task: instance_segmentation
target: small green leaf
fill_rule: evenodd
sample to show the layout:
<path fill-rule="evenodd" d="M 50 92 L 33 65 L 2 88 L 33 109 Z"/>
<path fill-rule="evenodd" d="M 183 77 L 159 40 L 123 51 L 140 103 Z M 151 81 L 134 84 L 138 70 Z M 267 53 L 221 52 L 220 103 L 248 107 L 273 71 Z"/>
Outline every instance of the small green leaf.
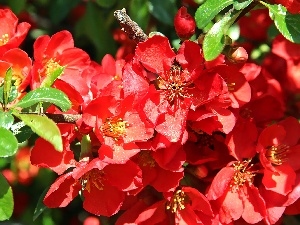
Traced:
<path fill-rule="evenodd" d="M 4 80 L 4 105 L 7 105 L 9 101 L 8 100 L 10 95 L 12 83 L 12 68 L 10 67 L 6 72 L 6 74 Z"/>
<path fill-rule="evenodd" d="M 14 204 L 12 189 L 3 175 L 0 173 L 0 214 L 0 221 L 8 220 L 11 216 L 13 212 Z"/>
<path fill-rule="evenodd" d="M 221 0 L 223 1 L 217 0 L 206 0 L 203 4 L 199 6 L 195 14 L 195 20 L 198 28 L 201 29 L 202 29 L 208 25 L 211 20 L 224 9 L 228 6 L 234 3 L 234 0 Z"/>
<path fill-rule="evenodd" d="M 6 112 L 0 111 L 0 127 L 7 128 L 5 129 L 10 129 L 11 125 L 13 124 L 14 120 L 13 115 L 12 117 L 11 112 Z"/>
<path fill-rule="evenodd" d="M 203 46 L 204 58 L 209 61 L 214 59 L 221 53 L 225 46 L 225 34 L 231 24 L 230 22 L 232 18 L 230 15 L 226 15 L 219 21 L 213 25 L 213 26 L 208 32 L 205 36 L 203 42 Z"/>
<path fill-rule="evenodd" d="M 10 128 L 17 139 L 19 143 L 21 143 L 29 139 L 33 133 L 33 132 L 30 127 L 25 125 L 23 121 L 21 121 L 12 125 L 11 128 Z"/>
<path fill-rule="evenodd" d="M 26 108 L 27 108 L 36 104 L 40 102 L 47 102 L 55 105 L 59 107 L 62 111 L 66 111 L 71 107 L 71 103 L 66 95 L 61 91 L 57 89 L 48 87 L 44 87 L 42 88 L 38 88 L 26 94 L 16 105 L 17 107 Z"/>
<path fill-rule="evenodd" d="M 14 86 L 12 86 L 11 89 L 8 99 L 8 103 L 9 103 L 16 99 L 18 95 L 18 92 L 16 87 Z M 3 99 L 4 93 L 4 86 L 0 86 L 0 103 L 4 104 L 4 97 Z"/>
<path fill-rule="evenodd" d="M 293 14 L 289 13 L 285 7 L 281 5 L 275 4 L 273 5 L 260 1 L 261 3 L 262 4 L 266 6 L 269 10 L 269 14 L 271 18 L 274 22 L 277 28 L 284 37 L 290 41 L 296 43 L 300 43 L 300 25 L 299 27 L 300 21 L 300 14 Z"/>
<path fill-rule="evenodd" d="M 109 8 L 113 6 L 116 2 L 116 0 L 95 0 L 95 1 L 100 7 Z"/>
<path fill-rule="evenodd" d="M 35 221 L 47 207 L 44 205 L 43 200 L 44 199 L 49 188 L 46 188 L 43 192 L 39 198 L 38 202 L 33 215 L 33 221 Z"/>
<path fill-rule="evenodd" d="M 48 76 L 43 80 L 40 86 L 41 87 L 50 87 L 54 82 L 63 72 L 65 68 L 66 67 L 63 66 L 59 67 L 55 70 Z"/>
<path fill-rule="evenodd" d="M 245 8 L 253 2 L 253 0 L 247 0 L 240 2 L 242 1 L 235 0 L 233 4 L 233 5 L 236 10 L 241 10 Z"/>
<path fill-rule="evenodd" d="M 16 138 L 11 131 L 8 130 L 2 127 L 0 127 L 0 157 L 6 157 L 11 156 L 15 154 L 18 148 L 18 142 Z"/>
<path fill-rule="evenodd" d="M 19 112 L 15 111 L 12 113 L 21 120 L 28 126 L 32 129 L 32 131 L 53 145 L 56 150 L 61 152 L 63 149 L 62 139 L 60 131 L 56 124 L 52 120 L 45 116 L 34 114 L 20 114 Z"/>

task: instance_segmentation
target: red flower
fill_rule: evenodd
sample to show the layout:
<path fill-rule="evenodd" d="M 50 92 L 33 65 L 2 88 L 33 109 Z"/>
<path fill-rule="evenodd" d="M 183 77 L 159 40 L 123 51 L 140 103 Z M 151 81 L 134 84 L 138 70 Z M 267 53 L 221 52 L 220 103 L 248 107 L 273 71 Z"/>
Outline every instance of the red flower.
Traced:
<path fill-rule="evenodd" d="M 111 164 L 109 165 L 103 162 L 98 158 L 96 158 L 91 161 L 87 158 L 83 158 L 80 162 L 77 163 L 73 171 L 72 171 L 60 176 L 51 186 L 44 199 L 44 204 L 49 208 L 63 207 L 67 206 L 79 193 L 81 191 L 84 198 L 83 203 L 83 208 L 87 211 L 96 215 L 110 216 L 118 212 L 125 198 L 126 193 L 137 188 L 141 183 L 141 175 L 140 170 L 133 162 L 129 161 L 124 164 Z M 119 175 L 121 170 L 124 175 Z"/>
<path fill-rule="evenodd" d="M 153 136 L 153 127 L 144 117 L 139 114 L 137 110 L 133 108 L 132 101 L 133 97 L 130 96 L 123 100 L 116 100 L 112 97 L 105 96 L 94 99 L 89 105 L 83 113 L 96 117 L 96 123 L 92 125 L 95 129 L 95 133 L 102 144 L 99 150 L 99 157 L 103 159 L 107 157 L 115 162 L 125 162 L 133 155 L 140 151 L 140 148 L 135 144 L 139 142 L 145 142 Z"/>
<path fill-rule="evenodd" d="M 295 14 L 296 14 L 300 13 L 300 1 L 298 0 L 273 0 L 276 4 L 280 4 L 286 7 L 289 12 Z"/>
<path fill-rule="evenodd" d="M 271 190 L 275 192 L 285 196 L 292 191 L 295 184 L 296 174 L 295 172 L 300 169 L 300 164 L 299 160 L 300 154 L 300 145 L 297 144 L 300 138 L 300 127 L 299 122 L 294 117 L 289 117 L 277 124 L 272 125 L 264 129 L 261 133 L 258 140 L 258 144 L 257 151 L 259 151 L 262 164 L 265 168 L 264 172 L 264 176 L 262 182 L 267 190 Z"/>
<path fill-rule="evenodd" d="M 23 23 L 18 24 L 18 19 L 13 12 L 9 9 L 0 9 L 0 22 L 1 26 L 0 35 L 0 56 L 10 49 L 18 47 L 25 38 L 27 34 L 30 27 L 30 24 L 26 22 L 21 22 Z"/>
<path fill-rule="evenodd" d="M 78 81 L 81 85 L 85 84 L 80 76 L 83 70 L 90 65 L 90 60 L 88 55 L 82 50 L 74 47 L 74 42 L 71 34 L 67 31 L 60 31 L 51 37 L 44 35 L 37 38 L 34 44 L 34 59 L 35 59 L 31 76 L 32 74 L 32 89 L 39 87 L 43 80 L 57 69 L 65 67 L 62 75 L 58 78 L 71 85 L 77 85 Z"/>
<path fill-rule="evenodd" d="M 188 13 L 187 12 L 187 8 L 183 6 L 178 10 L 178 11 L 175 16 L 174 21 L 175 30 L 177 34 L 180 38 L 184 40 L 188 39 L 195 33 L 195 29 L 196 25 L 194 18 Z"/>
<path fill-rule="evenodd" d="M 7 51 L 0 57 L 0 83 L 2 83 L 2 79 L 3 80 L 7 70 L 10 66 L 12 69 L 12 75 L 13 85 L 17 87 L 18 91 L 20 92 L 24 91 L 24 90 L 29 83 L 28 83 L 26 79 L 29 73 L 32 66 L 32 62 L 30 58 L 28 57 L 27 53 L 22 50 L 18 48 L 14 48 Z"/>
<path fill-rule="evenodd" d="M 207 197 L 211 202 L 212 206 L 215 210 L 214 211 L 218 216 L 221 223 L 227 224 L 242 218 L 248 223 L 254 224 L 262 220 L 266 215 L 266 209 L 265 202 L 258 190 L 254 185 L 254 178 L 256 174 L 250 163 L 251 159 L 246 161 L 238 161 L 231 163 L 226 167 L 222 168 L 214 178 L 208 191 Z"/>

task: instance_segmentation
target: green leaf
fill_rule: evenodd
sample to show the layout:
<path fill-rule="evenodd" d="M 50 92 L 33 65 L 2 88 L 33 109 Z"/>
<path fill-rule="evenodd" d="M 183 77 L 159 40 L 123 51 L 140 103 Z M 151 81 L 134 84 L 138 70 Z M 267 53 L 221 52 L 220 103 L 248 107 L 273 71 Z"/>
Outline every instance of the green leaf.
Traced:
<path fill-rule="evenodd" d="M 130 3 L 129 14 L 132 20 L 136 22 L 143 30 L 146 30 L 149 23 L 150 13 L 148 9 L 148 0 L 131 0 Z"/>
<path fill-rule="evenodd" d="M 38 202 L 33 215 L 33 221 L 35 221 L 47 207 L 44 205 L 43 200 L 44 199 L 49 188 L 49 187 L 45 189 L 39 198 Z"/>
<path fill-rule="evenodd" d="M 198 28 L 201 29 L 202 29 L 211 22 L 212 19 L 224 9 L 228 6 L 234 3 L 234 0 L 225 0 L 219 1 L 221 0 L 206 0 L 203 4 L 199 6 L 195 14 L 195 20 Z"/>
<path fill-rule="evenodd" d="M 284 37 L 290 41 L 296 43 L 300 43 L 300 25 L 299 27 L 300 21 L 300 14 L 293 14 L 289 13 L 285 7 L 281 5 L 275 4 L 273 5 L 260 1 L 261 3 L 262 4 L 266 6 L 269 10 L 269 14 L 271 18 L 274 22 L 277 28 Z"/>
<path fill-rule="evenodd" d="M 204 58 L 208 61 L 215 59 L 222 51 L 224 48 L 226 43 L 225 42 L 225 34 L 231 24 L 230 22 L 233 18 L 229 15 L 225 15 L 221 20 L 214 24 L 212 28 L 211 28 L 205 36 L 203 42 L 203 46 Z"/>
<path fill-rule="evenodd" d="M 5 129 L 10 129 L 10 128 L 14 121 L 14 117 L 11 114 L 11 112 L 6 112 L 0 111 L 0 127 L 7 128 Z"/>
<path fill-rule="evenodd" d="M 250 5 L 253 1 L 254 0 L 247 0 L 240 2 L 242 1 L 239 1 L 235 0 L 233 4 L 234 8 L 237 10 L 241 10 L 245 8 Z"/>
<path fill-rule="evenodd" d="M 11 216 L 13 212 L 14 204 L 12 189 L 3 175 L 0 173 L 0 214 L 0 221 L 8 220 Z"/>
<path fill-rule="evenodd" d="M 66 67 L 63 66 L 59 67 L 55 70 L 48 76 L 43 80 L 40 86 L 41 87 L 50 87 L 54 82 L 63 72 L 65 68 Z"/>
<path fill-rule="evenodd" d="M 19 14 L 23 9 L 24 11 L 24 9 L 26 5 L 26 0 L 10 0 L 8 1 L 7 2 L 7 3 L 12 10 L 15 14 Z"/>
<path fill-rule="evenodd" d="M 11 128 L 10 128 L 17 139 L 19 143 L 21 143 L 29 139 L 33 133 L 33 132 L 30 127 L 26 126 L 23 121 L 21 121 L 12 125 Z"/>
<path fill-rule="evenodd" d="M 101 7 L 108 8 L 112 7 L 116 2 L 116 0 L 96 0 L 95 2 Z"/>
<path fill-rule="evenodd" d="M 27 108 L 36 104 L 40 102 L 47 102 L 55 105 L 59 107 L 62 111 L 66 111 L 71 107 L 71 103 L 66 94 L 59 90 L 54 88 L 46 87 L 42 87 L 44 88 L 38 88 L 26 94 L 16 105 L 16 107 Z"/>
<path fill-rule="evenodd" d="M 150 0 L 149 3 L 149 10 L 152 15 L 161 22 L 168 25 L 173 26 L 173 23 L 174 17 L 177 11 L 177 8 L 175 0 Z"/>
<path fill-rule="evenodd" d="M 10 67 L 6 72 L 6 74 L 4 80 L 4 91 L 3 95 L 4 101 L 4 105 L 7 105 L 9 101 L 8 101 L 11 90 L 12 82 L 12 68 Z"/>
<path fill-rule="evenodd" d="M 70 11 L 77 5 L 78 5 L 81 0 L 52 0 L 50 5 L 49 12 L 51 21 L 55 24 L 59 24 L 62 20 L 66 18 Z"/>
<path fill-rule="evenodd" d="M 45 116 L 34 114 L 21 114 L 17 111 L 13 111 L 13 114 L 21 120 L 28 126 L 32 129 L 32 131 L 53 145 L 56 150 L 61 152 L 63 149 L 62 139 L 60 131 L 56 124 L 52 120 Z"/>
<path fill-rule="evenodd" d="M 0 127 L 0 157 L 6 157 L 11 156 L 15 154 L 18 148 L 18 142 L 16 138 L 11 131 L 8 130 L 2 127 Z"/>

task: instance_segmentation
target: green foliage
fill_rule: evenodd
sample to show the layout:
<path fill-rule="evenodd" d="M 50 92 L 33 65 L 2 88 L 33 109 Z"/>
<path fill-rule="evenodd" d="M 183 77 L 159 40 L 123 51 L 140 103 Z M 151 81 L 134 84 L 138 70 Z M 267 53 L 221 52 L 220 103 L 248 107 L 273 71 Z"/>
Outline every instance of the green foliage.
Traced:
<path fill-rule="evenodd" d="M 108 8 L 113 6 L 117 1 L 118 0 L 95 0 L 96 3 L 101 7 L 103 7 Z"/>
<path fill-rule="evenodd" d="M 62 75 L 63 71 L 64 71 L 65 67 L 59 67 L 48 76 L 43 80 L 40 86 L 41 87 L 50 87 L 59 76 Z"/>
<path fill-rule="evenodd" d="M 47 207 L 44 205 L 43 200 L 46 195 L 47 191 L 48 191 L 49 187 L 45 189 L 39 198 L 38 202 L 34 211 L 33 217 L 33 221 L 35 221 L 42 213 Z"/>
<path fill-rule="evenodd" d="M 298 14 L 290 14 L 284 6 L 275 4 L 273 5 L 262 2 L 260 2 L 264 5 L 269 9 L 270 16 L 273 21 L 274 19 L 274 22 L 277 28 L 284 37 L 290 41 L 296 43 L 300 43 L 300 28 L 299 24 L 300 20 L 300 15 Z"/>
<path fill-rule="evenodd" d="M 12 132 L 2 127 L 0 127 L 0 157 L 8 157 L 13 155 L 17 152 L 18 146 L 18 142 L 16 138 Z"/>
<path fill-rule="evenodd" d="M 12 189 L 2 174 L 0 173 L 0 214 L 0 221 L 8 220 L 11 216 L 13 212 L 14 204 L 13 198 Z M 0 128 L 0 132 L 1 130 L 3 128 Z M 1 139 L 1 135 L 0 133 L 0 137 Z"/>
<path fill-rule="evenodd" d="M 16 111 L 13 111 L 13 115 L 14 115 L 24 122 L 25 124 L 31 128 L 33 132 L 34 132 L 41 137 L 46 140 L 53 145 L 56 150 L 61 152 L 63 149 L 62 139 L 60 131 L 55 122 L 47 117 L 45 116 L 33 114 L 22 114 Z"/>
<path fill-rule="evenodd" d="M 216 0 L 206 0 L 204 4 L 200 5 L 195 14 L 195 18 L 197 27 L 200 29 L 202 29 L 206 27 L 215 17 L 215 16 L 219 14 L 221 10 L 225 9 L 228 6 L 234 3 L 234 0 L 226 0 L 222 1 Z"/>
<path fill-rule="evenodd" d="M 52 0 L 50 6 L 49 11 L 49 15 L 51 20 L 54 24 L 58 24 L 64 19 L 65 19 L 71 10 L 73 8 L 82 0 Z"/>
<path fill-rule="evenodd" d="M 150 13 L 148 9 L 149 7 L 148 0 L 133 0 L 130 2 L 129 11 L 129 12 L 133 21 L 139 21 L 138 23 L 140 27 L 144 30 L 146 30 L 149 22 L 150 17 Z"/>
<path fill-rule="evenodd" d="M 7 128 L 5 129 L 10 129 L 10 128 L 14 121 L 14 119 L 10 112 L 6 112 L 0 111 L 0 127 Z"/>
<path fill-rule="evenodd" d="M 67 111 L 71 107 L 71 103 L 67 96 L 61 91 L 57 89 L 48 87 L 41 87 L 43 88 L 38 88 L 26 94 L 16 105 L 16 107 L 27 108 L 36 104 L 40 102 L 47 102 L 53 104 L 57 106 L 63 111 Z"/>
<path fill-rule="evenodd" d="M 169 25 L 173 27 L 173 23 L 174 17 L 177 11 L 177 6 L 176 8 L 175 0 L 163 0 L 165 1 L 157 0 L 150 0 L 149 3 L 150 4 L 149 9 L 150 13 L 157 19 L 162 23 L 165 24 Z"/>

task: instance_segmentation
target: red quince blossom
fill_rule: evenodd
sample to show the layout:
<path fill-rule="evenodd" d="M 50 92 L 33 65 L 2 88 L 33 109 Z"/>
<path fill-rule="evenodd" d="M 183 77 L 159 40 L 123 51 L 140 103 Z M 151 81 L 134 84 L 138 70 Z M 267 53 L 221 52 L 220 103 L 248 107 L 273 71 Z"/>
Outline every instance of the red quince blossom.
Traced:
<path fill-rule="evenodd" d="M 264 176 L 262 180 L 263 184 L 267 190 L 271 190 L 277 193 L 285 196 L 292 191 L 295 184 L 296 175 L 296 171 L 300 169 L 299 157 L 300 153 L 300 145 L 298 145 L 299 140 L 300 136 L 300 125 L 296 118 L 288 117 L 282 121 L 277 124 L 272 125 L 264 129 L 261 133 L 258 139 L 258 143 L 257 150 L 260 154 L 260 158 L 261 162 L 265 169 L 264 172 Z"/>
<path fill-rule="evenodd" d="M 7 51 L 1 56 L 0 57 L 0 82 L 1 84 L 3 80 L 7 70 L 10 68 L 12 69 L 12 77 L 13 85 L 17 87 L 18 92 L 23 92 L 27 85 L 28 85 L 27 78 L 32 66 L 32 62 L 27 53 L 22 50 L 18 48 L 14 48 Z"/>
<path fill-rule="evenodd" d="M 177 12 L 174 18 L 174 24 L 175 30 L 179 38 L 183 39 L 184 40 L 188 39 L 195 33 L 196 23 L 193 17 L 187 12 L 187 8 L 183 6 L 177 11 Z"/>
<path fill-rule="evenodd" d="M 58 124 L 58 126 L 62 135 L 63 143 L 63 151 L 59 152 L 54 148 L 52 144 L 41 138 L 37 139 L 34 146 L 31 151 L 30 159 L 32 164 L 41 167 L 48 168 L 52 170 L 58 174 L 64 173 L 67 169 L 74 166 L 74 155 L 70 148 L 70 144 L 75 137 L 74 125 L 66 124 Z"/>
<path fill-rule="evenodd" d="M 121 162 L 125 162 L 133 155 L 140 151 L 136 143 L 140 142 L 144 142 L 151 138 L 152 138 L 154 130 L 152 125 L 141 115 L 139 114 L 137 110 L 133 108 L 132 101 L 133 97 L 129 96 L 123 100 L 116 100 L 112 97 L 108 96 L 104 96 L 95 99 L 90 103 L 84 112 L 96 118 L 95 123 L 90 125 L 95 128 L 95 133 L 102 145 L 99 150 L 99 157 L 103 159 L 107 157 L 113 160 Z"/>
<path fill-rule="evenodd" d="M 150 185 L 160 192 L 165 192 L 174 191 L 177 186 L 179 185 L 179 181 L 183 178 L 183 170 L 179 171 L 171 171 L 164 168 L 159 165 L 153 156 L 155 152 L 146 150 L 142 150 L 132 158 L 132 161 L 136 162 L 138 164 L 142 171 L 143 187 Z"/>
<path fill-rule="evenodd" d="M 0 9 L 0 22 L 1 26 L 0 33 L 0 56 L 10 49 L 18 47 L 25 38 L 29 30 L 30 26 L 30 24 L 26 22 L 23 22 L 18 24 L 18 19 L 14 13 L 9 9 Z"/>
<path fill-rule="evenodd" d="M 111 216 L 118 212 L 125 198 L 126 193 L 137 188 L 141 183 L 141 172 L 137 165 L 130 161 L 128 161 L 124 164 L 108 164 L 103 162 L 98 158 L 91 160 L 88 158 L 83 158 L 75 165 L 76 167 L 72 171 L 62 175 L 52 184 L 45 197 L 43 202 L 48 208 L 65 207 L 81 192 L 84 198 L 83 203 L 83 208 L 87 211 L 96 215 Z M 119 174 L 121 170 L 123 175 Z"/>
<path fill-rule="evenodd" d="M 197 190 L 191 187 L 181 187 L 176 190 L 172 192 L 165 193 L 165 199 L 157 202 L 147 207 L 146 205 L 141 202 L 139 202 L 136 204 L 135 211 L 130 210 L 130 214 L 125 212 L 123 216 L 120 217 L 116 224 L 122 224 L 118 221 L 125 221 L 130 224 L 140 225 L 163 224 L 165 225 L 170 224 L 178 224 L 187 225 L 202 224 L 207 225 L 211 224 L 211 220 L 213 215 L 211 207 L 206 197 Z"/>
<path fill-rule="evenodd" d="M 32 89 L 38 88 L 46 77 L 51 75 L 55 70 L 64 68 L 63 73 L 59 78 L 61 80 L 71 85 L 77 85 L 77 78 L 79 83 L 80 79 L 80 76 L 83 70 L 90 65 L 90 59 L 88 55 L 82 50 L 74 47 L 74 41 L 71 34 L 65 30 L 57 33 L 50 37 L 47 35 L 41 36 L 37 38 L 34 44 L 34 63 L 33 68 L 31 72 L 32 79 L 31 83 Z M 80 81 L 81 85 L 85 82 Z"/>
<path fill-rule="evenodd" d="M 258 222 L 264 219 L 266 215 L 266 207 L 265 202 L 259 192 L 258 188 L 254 186 L 254 180 L 256 173 L 256 171 L 251 163 L 251 159 L 243 161 L 237 161 L 229 163 L 226 167 L 222 168 L 214 178 L 208 190 L 207 197 L 210 201 L 218 220 L 222 223 L 227 224 L 242 218 L 248 223 L 253 224 Z"/>
<path fill-rule="evenodd" d="M 240 32 L 241 36 L 246 38 L 252 41 L 263 41 L 267 39 L 268 35 L 267 36 L 267 31 L 269 27 L 272 23 L 272 21 L 269 15 L 268 9 L 255 9 L 257 10 L 252 10 L 245 16 L 238 20 L 238 23 L 240 28 Z"/>

